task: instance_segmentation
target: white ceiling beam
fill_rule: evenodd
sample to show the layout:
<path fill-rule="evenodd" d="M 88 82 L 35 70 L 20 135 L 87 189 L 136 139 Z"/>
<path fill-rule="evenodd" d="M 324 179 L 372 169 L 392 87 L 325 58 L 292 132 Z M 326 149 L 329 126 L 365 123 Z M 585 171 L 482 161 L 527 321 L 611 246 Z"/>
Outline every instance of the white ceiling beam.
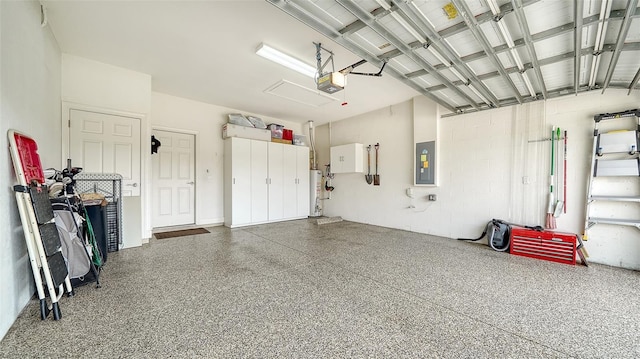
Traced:
<path fill-rule="evenodd" d="M 539 59 L 539 65 L 544 66 L 564 61 L 568 61 L 569 59 L 573 59 L 574 55 L 573 51 L 543 59 Z M 501 76 L 501 75 L 497 70 L 489 73 L 479 74 L 478 78 L 482 81 Z M 636 42 L 632 43 L 628 43 L 624 45 L 622 51 L 640 51 L 640 42 Z M 591 47 L 582 49 L 581 54 L 584 56 L 591 54 L 595 48 Z M 505 68 L 505 71 L 509 74 L 519 73 L 519 69 L 517 67 Z M 444 88 L 441 84 L 427 88 L 430 91 L 437 91 Z M 603 47 L 608 51 L 612 51 L 615 46 L 614 44 L 608 44 Z M 524 67 L 527 69 L 532 69 L 534 64 L 525 62 Z M 415 76 L 420 76 L 428 73 L 425 71 L 421 73 L 417 71 L 411 74 Z M 619 86 L 615 87 L 619 89 Z M 624 88 L 628 88 L 626 85 Z"/>
<path fill-rule="evenodd" d="M 522 0 L 511 0 L 514 8 L 514 12 L 518 21 L 517 22 L 524 37 L 525 48 L 527 49 L 536 77 L 542 93 L 543 99 L 547 99 L 548 95 L 547 90 L 538 60 L 533 40 L 529 30 L 528 24 L 524 12 Z"/>
<path fill-rule="evenodd" d="M 353 52 L 355 54 L 373 64 L 381 64 L 382 60 L 377 58 L 358 46 L 351 42 L 339 32 L 329 27 L 323 22 L 310 14 L 300 6 L 289 0 L 266 0 L 303 23 L 309 26 L 324 35 L 330 38 L 337 43 Z M 387 65 L 385 72 L 396 78 L 413 89 L 454 113 L 459 110 L 448 103 L 435 96 L 411 80 L 407 78 L 401 73 Z"/>
<path fill-rule="evenodd" d="M 637 73 L 635 75 L 633 79 L 630 84 L 628 90 L 629 88 L 628 94 L 628 96 L 637 84 L 640 79 L 640 68 Z"/>
<path fill-rule="evenodd" d="M 511 35 L 505 24 L 502 20 L 505 15 L 499 12 L 500 9 L 495 0 L 487 0 L 494 16 L 494 25 L 502 36 L 509 49 L 509 54 L 519 70 L 519 76 L 524 83 L 531 97 L 537 98 L 537 94 L 529 78 L 525 72 L 525 68 L 520 56 L 515 47 L 515 45 Z M 515 4 L 512 8 L 516 9 Z"/>
<path fill-rule="evenodd" d="M 536 98 L 537 94 L 529 78 L 525 72 L 525 68 L 520 56 L 515 47 L 515 45 L 511 35 L 505 24 L 502 20 L 506 14 L 500 13 L 500 8 L 495 0 L 487 0 L 490 8 L 494 16 L 494 25 L 502 36 L 509 50 L 509 54 L 517 66 L 520 78 L 524 83 L 531 97 Z M 516 9 L 516 5 L 512 3 L 513 9 Z"/>
<path fill-rule="evenodd" d="M 602 50 L 604 43 L 608 26 L 608 20 L 611 12 L 612 0 L 603 0 L 601 6 L 598 22 L 594 50 L 592 54 L 592 58 L 588 86 L 590 90 L 594 88 L 599 68 L 601 58 Z"/>
<path fill-rule="evenodd" d="M 441 36 L 446 37 L 454 35 L 461 32 L 465 31 L 467 27 L 465 23 L 459 23 L 448 28 L 444 29 L 439 32 Z M 476 20 L 479 25 L 483 24 L 489 21 L 494 21 L 494 14 L 490 11 L 475 16 Z M 507 14 L 513 11 L 513 7 L 511 3 L 507 3 L 499 7 L 499 13 L 503 14 Z M 530 0 L 523 2 L 525 7 L 541 1 L 542 0 Z"/>
<path fill-rule="evenodd" d="M 520 103 L 522 103 L 522 97 L 517 88 L 511 79 L 506 73 L 501 63 L 492 49 L 483 33 L 478 29 L 479 25 L 464 0 L 452 0 L 452 2 L 456 8 L 471 32 L 487 54 L 490 60 L 496 68 L 503 76 L 503 78 L 511 88 L 512 91 Z"/>
<path fill-rule="evenodd" d="M 531 35 L 531 38 L 534 43 L 540 41 L 564 34 L 568 32 L 573 31 L 575 27 L 574 22 L 571 22 Z M 461 57 L 466 62 L 486 57 L 486 55 L 483 51 Z M 624 16 L 624 10 L 616 10 L 610 12 L 610 20 L 621 20 Z M 599 15 L 595 15 L 583 19 L 583 28 L 592 24 L 598 21 Z M 511 49 L 505 44 L 493 47 L 493 51 L 498 54 Z M 514 40 L 515 48 L 526 46 L 526 42 L 524 38 Z M 640 8 L 637 8 L 631 18 L 640 18 Z"/>
<path fill-rule="evenodd" d="M 631 14 L 635 11 L 637 6 L 638 0 L 629 0 L 626 10 L 624 18 L 621 25 L 616 44 L 607 72 L 605 76 L 602 93 L 603 93 L 609 85 L 619 58 L 621 51 L 621 49 L 627 36 L 628 32 L 631 22 Z"/>
<path fill-rule="evenodd" d="M 336 2 L 377 33 L 392 45 L 401 51 L 405 55 L 427 71 L 450 89 L 470 103 L 475 108 L 479 108 L 478 104 L 468 95 L 450 82 L 447 78 L 443 76 L 431 65 L 419 56 L 417 56 L 409 46 L 403 42 L 395 35 L 382 26 L 372 15 L 361 7 L 358 3 L 347 0 L 336 0 Z"/>
<path fill-rule="evenodd" d="M 558 36 L 574 30 L 575 26 L 573 22 L 545 30 L 535 34 L 531 34 L 531 39 L 536 42 Z M 437 39 L 444 44 L 446 44 L 445 38 L 459 32 L 467 29 L 466 23 L 461 23 L 455 26 L 460 30 L 453 33 L 447 32 L 447 29 L 429 34 L 429 38 L 435 43 Z M 349 35 L 367 26 L 359 20 L 357 20 L 338 31 L 344 35 Z M 609 20 L 620 20 L 624 18 L 625 10 L 610 10 L 609 14 Z M 488 56 L 483 51 L 478 53 L 467 55 L 460 58 L 465 62 L 467 62 Z M 583 28 L 599 21 L 602 11 L 601 14 L 592 15 L 583 19 Z M 479 24 L 494 20 L 491 12 L 476 16 Z M 381 18 L 391 13 L 391 10 L 385 10 L 382 8 L 377 8 L 371 12 L 377 18 Z M 505 44 L 493 47 L 493 51 L 497 54 L 512 50 Z M 523 38 L 513 40 L 515 48 L 526 46 L 526 40 Z M 502 14 L 505 14 L 505 9 L 509 9 L 507 13 L 513 11 L 513 8 L 509 2 L 501 7 Z M 640 18 L 640 8 L 637 7 L 631 18 Z M 540 0 L 524 2 L 523 6 L 525 7 Z M 397 5 L 404 4 L 404 1 L 398 1 Z M 488 20 L 484 21 L 479 20 L 485 16 Z M 402 54 L 398 52 L 388 58 Z M 412 6 L 416 3 L 411 2 Z"/>
<path fill-rule="evenodd" d="M 574 38 L 574 91 L 577 96 L 580 84 L 580 68 L 581 58 L 582 38 L 583 0 L 574 0 L 574 19 L 575 23 Z"/>
<path fill-rule="evenodd" d="M 483 94 L 483 97 L 488 100 L 487 104 L 490 106 L 498 107 L 498 100 L 492 92 L 477 77 L 474 71 L 465 63 L 460 58 L 453 48 L 445 41 L 442 38 L 428 21 L 426 17 L 413 2 L 409 4 L 403 1 L 392 0 L 394 4 L 402 15 L 408 17 L 426 36 L 430 44 L 428 48 L 434 56 L 446 66 L 450 68 L 459 79 L 466 83 L 472 82 L 476 89 Z M 445 59 L 447 55 L 451 60 Z M 454 69 L 453 65 L 457 66 Z"/>

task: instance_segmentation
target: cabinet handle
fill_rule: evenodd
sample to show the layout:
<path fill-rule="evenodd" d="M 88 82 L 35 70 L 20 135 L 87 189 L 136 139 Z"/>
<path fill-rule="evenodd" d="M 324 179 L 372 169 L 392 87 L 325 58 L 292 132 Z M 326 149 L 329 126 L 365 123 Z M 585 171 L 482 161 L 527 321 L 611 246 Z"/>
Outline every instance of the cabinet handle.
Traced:
<path fill-rule="evenodd" d="M 233 178 L 232 183 L 235 184 L 236 180 L 235 182 L 235 178 Z"/>

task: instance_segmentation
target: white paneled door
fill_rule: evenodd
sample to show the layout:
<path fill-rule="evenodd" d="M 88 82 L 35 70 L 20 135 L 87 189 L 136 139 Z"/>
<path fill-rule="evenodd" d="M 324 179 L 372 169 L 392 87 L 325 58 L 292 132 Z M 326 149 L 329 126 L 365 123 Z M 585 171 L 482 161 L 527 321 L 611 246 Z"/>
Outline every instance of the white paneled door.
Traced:
<path fill-rule="evenodd" d="M 140 119 L 136 118 L 96 112 L 75 109 L 71 109 L 69 115 L 69 154 L 73 167 L 82 167 L 84 172 L 97 173 L 117 173 L 123 176 L 122 196 L 140 196 L 140 164 L 141 158 L 140 145 Z"/>
<path fill-rule="evenodd" d="M 152 159 L 152 227 L 162 227 L 191 224 L 195 223 L 195 136 L 191 134 L 154 130 L 152 132 L 156 139 L 160 141 L 161 145 L 158 149 L 158 153 L 151 155 Z"/>

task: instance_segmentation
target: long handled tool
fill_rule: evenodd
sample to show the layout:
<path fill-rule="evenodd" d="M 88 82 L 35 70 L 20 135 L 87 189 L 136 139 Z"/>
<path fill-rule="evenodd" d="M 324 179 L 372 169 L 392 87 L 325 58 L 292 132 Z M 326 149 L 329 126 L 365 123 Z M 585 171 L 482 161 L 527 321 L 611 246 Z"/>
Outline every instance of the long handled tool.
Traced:
<path fill-rule="evenodd" d="M 563 199 L 564 203 L 563 208 L 564 213 L 566 214 L 567 208 L 566 210 L 567 204 L 567 171 L 567 132 L 565 129 L 564 134 L 564 154 L 563 175 Z"/>
<path fill-rule="evenodd" d="M 560 128 L 557 128 L 556 133 L 556 150 L 555 165 L 557 174 L 556 175 L 555 186 L 557 199 L 555 204 L 554 213 L 554 217 L 557 218 L 561 215 L 564 205 L 564 201 L 561 199 L 560 194 L 561 187 L 560 186 L 560 167 L 559 162 L 560 164 L 560 146 L 561 132 Z"/>
<path fill-rule="evenodd" d="M 378 186 L 379 184 L 380 186 L 380 177 L 378 173 L 378 157 L 379 143 L 376 143 L 375 148 L 376 156 L 375 167 L 376 169 L 375 174 L 373 179 L 374 185 Z"/>
<path fill-rule="evenodd" d="M 371 146 L 370 144 L 367 148 L 367 156 L 368 168 L 368 172 L 365 176 L 365 177 L 367 184 L 371 184 L 373 182 L 373 178 L 370 172 L 371 168 L 371 163 L 370 165 L 371 160 L 370 159 Z"/>
<path fill-rule="evenodd" d="M 556 129 L 553 127 L 551 134 L 551 146 L 550 169 L 550 188 L 548 202 L 549 200 L 545 224 L 545 228 L 550 229 L 556 229 L 556 224 L 555 219 L 553 215 L 555 202 L 554 201 L 553 187 L 554 181 L 554 173 L 555 141 L 555 133 Z"/>

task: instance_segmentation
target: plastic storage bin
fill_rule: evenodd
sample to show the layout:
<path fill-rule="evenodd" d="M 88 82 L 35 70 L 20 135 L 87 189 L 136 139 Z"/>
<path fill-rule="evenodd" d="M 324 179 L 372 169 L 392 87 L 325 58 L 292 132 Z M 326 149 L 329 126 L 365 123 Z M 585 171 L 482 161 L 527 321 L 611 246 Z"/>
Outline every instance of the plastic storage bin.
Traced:
<path fill-rule="evenodd" d="M 271 132 L 271 136 L 272 138 L 281 139 L 283 138 L 283 134 L 284 126 L 276 124 L 270 124 L 269 123 L 268 128 Z"/>

